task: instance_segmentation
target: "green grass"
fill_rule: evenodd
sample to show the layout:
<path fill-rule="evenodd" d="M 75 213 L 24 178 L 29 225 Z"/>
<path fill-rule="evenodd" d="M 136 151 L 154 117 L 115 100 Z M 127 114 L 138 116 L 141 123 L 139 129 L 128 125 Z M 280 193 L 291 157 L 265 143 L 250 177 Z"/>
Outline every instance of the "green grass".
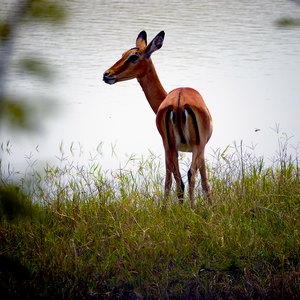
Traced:
<path fill-rule="evenodd" d="M 279 140 L 279 148 L 270 166 L 266 166 L 262 158 L 256 158 L 253 152 L 248 153 L 242 143 L 224 151 L 216 151 L 213 161 L 208 167 L 214 202 L 212 207 L 202 198 L 199 185 L 195 211 L 190 211 L 188 198 L 181 207 L 175 198 L 171 198 L 168 203 L 163 203 L 163 166 L 159 158 L 155 158 L 153 154 L 148 158 L 135 161 L 137 172 L 124 168 L 109 175 L 104 172 L 99 165 L 91 163 L 87 169 L 69 164 L 47 167 L 43 176 L 35 172 L 30 176 L 24 176 L 16 186 L 2 175 L 0 195 L 0 293 L 5 298 L 19 298 L 96 299 L 292 299 L 300 298 L 300 217 L 300 177 L 298 156 L 287 155 L 288 143 Z"/>

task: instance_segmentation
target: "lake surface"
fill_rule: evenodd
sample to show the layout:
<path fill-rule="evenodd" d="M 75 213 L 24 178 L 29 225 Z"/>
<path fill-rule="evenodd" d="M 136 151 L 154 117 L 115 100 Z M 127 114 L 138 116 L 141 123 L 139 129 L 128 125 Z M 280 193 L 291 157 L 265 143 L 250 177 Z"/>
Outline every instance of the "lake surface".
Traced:
<path fill-rule="evenodd" d="M 24 157 L 32 154 L 37 166 L 42 168 L 46 162 L 52 164 L 59 163 L 59 146 L 63 140 L 65 155 L 70 160 L 79 160 L 83 165 L 93 159 L 101 164 L 104 170 L 111 170 L 125 165 L 131 154 L 147 157 L 150 149 L 155 155 L 163 157 L 163 145 L 155 124 L 155 117 L 136 80 L 129 81 L 110 86 L 102 82 L 102 73 L 122 56 L 123 51 L 135 46 L 135 39 L 141 30 L 147 30 L 149 42 L 159 31 L 164 30 L 166 34 L 163 47 L 151 56 L 162 83 L 167 91 L 180 86 L 189 86 L 198 90 L 205 100 L 214 120 L 214 131 L 206 151 L 206 158 L 210 161 L 218 149 L 223 150 L 235 142 L 254 147 L 256 156 L 264 155 L 266 161 L 274 156 L 278 148 L 278 134 L 273 130 L 279 123 L 280 129 L 279 137 L 290 136 L 291 152 L 300 151 L 297 147 L 300 140 L 299 126 L 300 98 L 300 27 L 278 27 L 275 21 L 283 17 L 300 18 L 300 6 L 289 0 L 215 1 L 194 0 L 188 1 L 93 1 L 75 0 L 65 2 L 68 13 L 68 20 L 62 26 L 51 26 L 47 24 L 27 23 L 20 28 L 15 46 L 15 51 L 7 79 L 7 91 L 12 95 L 19 94 L 28 96 L 49 110 L 40 122 L 40 127 L 35 134 L 25 133 L 16 134 L 5 128 L 1 128 L 1 142 L 11 141 L 11 154 L 1 152 L 3 169 L 9 163 L 18 172 L 24 168 Z M 25 55 L 41 57 L 55 72 L 55 80 L 47 81 L 22 75 L 14 63 Z M 15 1 L 1 0 L 1 17 L 5 16 Z M 52 98 L 53 111 L 43 102 L 45 98 Z M 96 150 L 100 144 L 102 156 Z"/>

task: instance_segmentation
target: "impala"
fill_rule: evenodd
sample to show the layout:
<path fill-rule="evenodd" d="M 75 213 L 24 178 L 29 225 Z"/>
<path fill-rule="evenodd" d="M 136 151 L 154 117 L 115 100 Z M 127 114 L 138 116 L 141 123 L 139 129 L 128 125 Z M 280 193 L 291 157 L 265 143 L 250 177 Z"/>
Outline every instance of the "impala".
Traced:
<path fill-rule="evenodd" d="M 162 30 L 147 46 L 147 35 L 145 31 L 141 31 L 136 40 L 136 47 L 127 50 L 117 62 L 103 74 L 104 83 L 113 84 L 117 82 L 136 78 L 142 88 L 149 103 L 156 116 L 156 122 L 157 128 L 162 138 L 165 151 L 166 178 L 165 181 L 165 196 L 167 197 L 170 191 L 172 183 L 172 173 L 176 182 L 179 202 L 182 203 L 184 195 L 184 185 L 181 177 L 178 160 L 178 151 L 188 152 L 192 152 L 192 160 L 190 168 L 188 172 L 189 190 L 191 208 L 194 209 L 194 199 L 195 177 L 197 170 L 200 170 L 201 178 L 201 182 L 205 197 L 212 204 L 209 185 L 207 178 L 204 154 L 205 147 L 211 136 L 212 132 L 212 119 L 209 111 L 201 95 L 195 89 L 184 87 L 174 89 L 168 94 L 161 84 L 153 64 L 151 57 L 152 53 L 161 48 L 163 44 L 165 34 Z"/>

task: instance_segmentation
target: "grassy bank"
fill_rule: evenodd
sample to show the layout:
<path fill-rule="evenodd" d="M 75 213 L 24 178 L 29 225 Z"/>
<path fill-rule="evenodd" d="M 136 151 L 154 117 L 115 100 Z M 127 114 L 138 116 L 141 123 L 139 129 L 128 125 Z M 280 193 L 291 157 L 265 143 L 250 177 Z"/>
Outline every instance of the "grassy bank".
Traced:
<path fill-rule="evenodd" d="M 250 299 L 300 299 L 300 217 L 300 177 L 298 157 L 287 156 L 286 145 L 282 144 L 271 165 L 266 167 L 263 160 L 245 152 L 242 143 L 232 151 L 216 151 L 214 160 L 208 167 L 214 202 L 212 207 L 202 199 L 199 185 L 195 211 L 190 211 L 188 200 L 180 207 L 174 197 L 164 204 L 162 187 L 163 171 L 157 159 L 150 158 L 140 162 L 136 172 L 124 169 L 116 171 L 109 176 L 95 163 L 86 169 L 72 165 L 47 167 L 44 177 L 36 173 L 19 182 L 20 189 L 2 177 L 1 191 L 0 256 L 0 293 L 4 298 L 17 297 L 72 299 Z"/>

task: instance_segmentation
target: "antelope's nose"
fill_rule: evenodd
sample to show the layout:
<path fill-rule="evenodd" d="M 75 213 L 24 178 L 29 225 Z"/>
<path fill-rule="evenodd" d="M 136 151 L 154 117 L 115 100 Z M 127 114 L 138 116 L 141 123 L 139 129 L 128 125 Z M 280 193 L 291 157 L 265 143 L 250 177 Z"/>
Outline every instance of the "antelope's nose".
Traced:
<path fill-rule="evenodd" d="M 112 74 L 108 71 L 106 71 L 103 75 L 103 81 L 108 84 L 114 84 L 116 81 L 115 77 L 110 75 Z"/>
<path fill-rule="evenodd" d="M 103 77 L 103 81 L 105 81 L 109 78 L 110 72 L 106 71 L 105 73 L 104 71 Z"/>

